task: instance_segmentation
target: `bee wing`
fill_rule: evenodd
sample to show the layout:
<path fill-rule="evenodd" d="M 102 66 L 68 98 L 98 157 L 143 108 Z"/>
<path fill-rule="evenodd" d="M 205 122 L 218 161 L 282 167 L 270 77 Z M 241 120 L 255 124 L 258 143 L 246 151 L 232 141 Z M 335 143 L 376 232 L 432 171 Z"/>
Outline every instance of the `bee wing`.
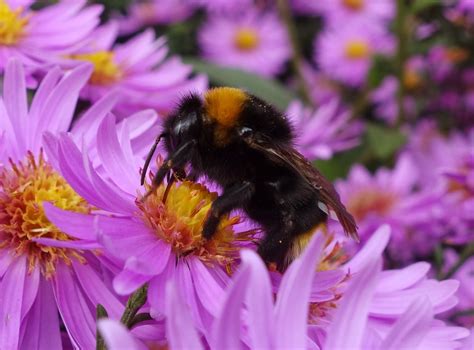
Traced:
<path fill-rule="evenodd" d="M 334 211 L 346 234 L 358 241 L 357 226 L 353 216 L 347 211 L 333 185 L 301 154 L 292 147 L 288 145 L 280 145 L 265 141 L 252 139 L 246 142 L 252 148 L 265 154 L 273 160 L 285 166 L 291 167 L 293 170 L 309 182 L 318 192 L 321 201 L 328 207 Z"/>

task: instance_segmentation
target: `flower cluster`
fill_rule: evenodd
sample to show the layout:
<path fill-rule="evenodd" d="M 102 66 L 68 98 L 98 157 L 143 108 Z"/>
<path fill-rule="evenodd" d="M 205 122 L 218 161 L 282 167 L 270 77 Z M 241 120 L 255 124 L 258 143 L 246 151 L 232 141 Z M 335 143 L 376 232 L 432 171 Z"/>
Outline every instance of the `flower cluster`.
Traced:
<path fill-rule="evenodd" d="M 314 1 L 292 0 L 148 0 L 127 2 L 0 0 L 0 349 L 271 349 L 276 348 L 341 349 L 469 349 L 473 347 L 474 305 L 474 105 L 473 64 L 474 5 L 469 0 L 430 2 L 348 0 Z M 241 87 L 257 106 L 261 98 L 276 107 L 290 124 L 294 148 L 333 182 L 340 199 L 357 223 L 360 243 L 345 236 L 330 206 L 317 203 L 327 221 L 300 235 L 301 251 L 285 268 L 264 260 L 257 254 L 261 240 L 268 234 L 241 209 L 223 212 L 211 239 L 202 234 L 222 189 L 205 176 L 195 178 L 192 167 L 186 168 L 189 177 L 169 177 L 155 187 L 152 178 L 164 163 L 171 166 L 161 143 L 145 175 L 143 165 L 167 118 L 188 93 L 201 97 L 209 86 Z M 323 197 L 323 187 L 304 188 Z M 204 109 L 195 111 L 214 127 Z"/>

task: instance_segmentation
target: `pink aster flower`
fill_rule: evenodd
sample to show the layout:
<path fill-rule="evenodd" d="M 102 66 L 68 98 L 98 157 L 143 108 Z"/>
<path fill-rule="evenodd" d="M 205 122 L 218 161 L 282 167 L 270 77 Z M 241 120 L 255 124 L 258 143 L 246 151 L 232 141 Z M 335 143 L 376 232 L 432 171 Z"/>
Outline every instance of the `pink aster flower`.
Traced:
<path fill-rule="evenodd" d="M 368 72 L 375 54 L 388 54 L 393 46 L 393 38 L 381 27 L 358 21 L 347 24 L 343 24 L 339 27 L 326 29 L 317 39 L 315 43 L 315 59 L 319 66 L 322 72 L 326 74 L 333 79 L 352 86 L 360 86 L 364 81 Z"/>
<path fill-rule="evenodd" d="M 126 16 L 117 16 L 116 18 L 119 23 L 121 34 L 127 34 L 132 33 L 146 26 L 152 26 L 160 24 L 164 25 L 185 20 L 193 14 L 195 7 L 187 0 L 145 0 L 147 1 L 136 2 L 132 3 L 128 9 L 128 12 Z"/>
<path fill-rule="evenodd" d="M 457 288 L 457 281 L 446 281 L 440 282 L 423 278 L 429 268 L 427 263 L 418 263 L 399 270 L 381 271 L 381 254 L 389 238 L 389 229 L 386 225 L 378 230 L 359 254 L 354 257 L 346 266 L 354 273 L 337 307 L 325 339 L 323 349 L 364 349 L 368 348 L 379 349 L 426 349 L 430 348 L 455 349 L 461 346 L 461 340 L 469 335 L 469 331 L 459 327 L 450 327 L 433 317 L 442 310 L 451 308 L 456 302 L 451 296 Z"/>
<path fill-rule="evenodd" d="M 116 89 L 123 95 L 116 108 L 123 116 L 147 108 L 153 108 L 160 112 L 166 113 L 174 106 L 181 94 L 190 91 L 202 92 L 207 86 L 207 78 L 201 74 L 191 79 L 189 76 L 193 67 L 183 64 L 177 56 L 168 57 L 168 48 L 164 38 L 156 39 L 152 30 L 147 30 L 122 44 L 114 45 L 118 32 L 118 27 L 116 23 L 111 23 L 98 29 L 91 38 L 87 44 L 70 56 L 75 60 L 71 60 L 67 63 L 75 65 L 79 61 L 92 62 L 94 70 L 88 83 L 81 93 L 82 98 L 92 101 L 96 101 L 111 90 Z"/>
<path fill-rule="evenodd" d="M 395 3 L 390 0 L 379 0 L 375 1 L 367 0 L 334 0 L 332 1 L 328 1 L 321 5 L 321 11 L 323 16 L 328 20 L 330 25 L 337 26 L 341 24 L 356 20 L 370 22 L 384 22 L 393 18 L 395 13 Z"/>
<path fill-rule="evenodd" d="M 114 294 L 107 281 L 111 275 L 110 271 L 101 264 L 106 258 L 96 254 L 98 245 L 92 242 L 74 243 L 74 238 L 66 234 L 48 220 L 44 211 L 47 201 L 72 212 L 87 213 L 94 209 L 87 201 L 74 191 L 56 169 L 58 159 L 44 153 L 52 145 L 42 137 L 44 132 L 57 133 L 66 131 L 70 128 L 80 91 L 93 71 L 89 65 L 80 65 L 63 76 L 58 68 L 49 71 L 42 81 L 32 100 L 28 106 L 25 76 L 22 64 L 17 60 L 11 60 L 6 66 L 0 103 L 0 133 L 1 137 L 0 180 L 0 318 L 0 349 L 59 349 L 62 343 L 60 326 L 64 325 L 72 344 L 78 348 L 93 348 L 95 344 L 95 307 L 99 303 L 105 306 L 112 318 L 119 318 L 123 310 L 123 305 Z M 105 97 L 84 114 L 86 120 L 101 120 L 110 110 L 117 96 L 111 95 Z M 87 131 L 73 128 L 74 136 L 85 140 L 91 138 Z M 54 240 L 55 245 L 46 245 L 42 242 Z"/>
<path fill-rule="evenodd" d="M 358 145 L 363 127 L 361 123 L 357 122 L 350 122 L 351 115 L 349 111 L 344 111 L 339 108 L 337 100 L 333 100 L 321 106 L 314 113 L 311 109 L 303 107 L 303 104 L 297 101 L 292 102 L 287 109 L 286 114 L 295 129 L 296 137 L 295 144 L 305 157 L 312 159 L 328 159 L 332 157 L 334 153 L 352 148 Z"/>
<path fill-rule="evenodd" d="M 447 137 L 441 136 L 434 123 L 421 123 L 411 132 L 411 141 L 408 147 L 408 151 L 419 165 L 419 170 L 423 180 L 420 184 L 427 190 L 439 195 L 441 200 L 436 211 L 432 213 L 432 220 L 436 222 L 438 231 L 442 234 L 444 240 L 454 244 L 462 244 L 474 240 L 474 219 L 472 213 L 474 209 L 474 129 L 467 130 L 467 134 L 455 132 Z"/>
<path fill-rule="evenodd" d="M 209 11 L 219 14 L 225 13 L 229 14 L 232 13 L 236 13 L 243 12 L 250 7 L 254 6 L 254 0 L 189 0 L 192 4 L 204 7 Z"/>
<path fill-rule="evenodd" d="M 90 213 L 78 213 L 65 211 L 50 205 L 46 207 L 48 218 L 62 229 L 78 238 L 85 233 L 96 234 L 99 241 L 109 253 L 123 263 L 123 268 L 113 281 L 116 292 L 123 295 L 129 294 L 145 283 L 149 283 L 148 296 L 152 315 L 159 320 L 166 314 L 166 282 L 173 278 L 191 308 L 192 317 L 200 331 L 206 330 L 218 309 L 219 301 L 229 277 L 227 273 L 231 271 L 238 254 L 238 240 L 251 240 L 254 231 L 235 234 L 232 227 L 241 220 L 236 216 L 224 216 L 214 239 L 210 241 L 203 240 L 201 234 L 206 214 L 217 194 L 211 193 L 203 186 L 196 183 L 184 182 L 170 186 L 164 202 L 166 185 L 160 186 L 155 193 L 143 199 L 141 194 L 145 189 L 140 188 L 140 171 L 147 149 L 134 149 L 129 140 L 120 129 L 116 128 L 114 120 L 112 116 L 104 119 L 98 129 L 96 155 L 98 161 L 95 165 L 89 152 L 81 152 L 73 140 L 66 134 L 55 140 L 61 172 L 74 189 L 98 210 Z M 130 118 L 125 118 L 122 123 L 127 123 Z"/>
<path fill-rule="evenodd" d="M 395 125 L 397 120 L 398 112 L 397 96 L 399 83 L 397 79 L 393 76 L 387 76 L 382 82 L 370 95 L 371 102 L 375 104 L 375 117 L 382 120 L 391 125 Z M 405 96 L 404 104 L 405 112 L 409 118 L 414 116 L 416 111 L 416 101 L 410 96 Z"/>
<path fill-rule="evenodd" d="M 389 223 L 393 231 L 393 238 L 389 248 L 390 257 L 396 261 L 406 261 L 412 259 L 414 255 L 425 255 L 431 252 L 435 244 L 439 242 L 441 233 L 432 230 L 432 213 L 440 198 L 431 191 L 415 190 L 420 183 L 419 173 L 415 162 L 407 155 L 402 155 L 398 159 L 393 170 L 381 168 L 373 176 L 362 165 L 356 165 L 352 167 L 347 180 L 337 182 L 336 187 L 348 209 L 354 216 L 359 227 L 359 234 L 363 242 L 382 224 Z"/>
<path fill-rule="evenodd" d="M 69 54 L 78 44 L 88 37 L 99 23 L 99 16 L 103 8 L 97 5 L 85 7 L 86 0 L 70 1 L 64 1 L 57 4 L 45 7 L 37 11 L 30 10 L 29 7 L 35 2 L 30 0 L 0 0 L 0 15 L 2 24 L 0 31 L 0 73 L 4 71 L 10 57 L 15 57 L 21 60 L 29 76 L 32 72 L 56 61 L 60 56 Z"/>
<path fill-rule="evenodd" d="M 222 65 L 250 71 L 267 77 L 276 75 L 282 71 L 285 63 L 290 57 L 289 43 L 286 32 L 275 13 L 270 12 L 260 13 L 253 9 L 249 9 L 245 14 L 232 16 L 212 15 L 202 27 L 198 36 L 199 43 L 204 57 L 211 61 Z"/>
<path fill-rule="evenodd" d="M 275 292 L 271 282 L 271 276 L 263 262 L 252 250 L 241 250 L 241 263 L 226 290 L 223 301 L 209 331 L 208 347 L 212 349 L 226 349 L 317 348 L 321 349 L 366 348 L 371 344 L 377 349 L 394 348 L 429 348 L 435 344 L 440 348 L 456 348 L 469 333 L 466 329 L 447 326 L 433 316 L 452 307 L 454 300 L 452 296 L 458 286 L 456 281 L 438 282 L 425 278 L 430 265 L 423 263 L 414 264 L 402 270 L 381 271 L 381 258 L 390 236 L 389 226 L 379 229 L 357 256 L 343 267 L 351 271 L 351 277 L 340 299 L 334 302 L 333 311 L 325 315 L 326 324 L 307 324 L 313 310 L 311 301 L 315 286 L 324 284 L 313 267 L 322 262 L 325 236 L 319 233 L 314 235 L 303 254 L 292 263 L 284 275 L 279 289 Z M 189 308 L 183 301 L 180 289 L 176 288 L 175 282 L 169 281 L 167 288 L 167 344 L 173 349 L 188 348 L 203 349 L 203 344 L 189 314 Z M 106 320 L 100 321 L 99 326 L 112 350 L 118 349 L 120 339 L 132 349 L 140 348 L 135 337 L 115 322 Z"/>

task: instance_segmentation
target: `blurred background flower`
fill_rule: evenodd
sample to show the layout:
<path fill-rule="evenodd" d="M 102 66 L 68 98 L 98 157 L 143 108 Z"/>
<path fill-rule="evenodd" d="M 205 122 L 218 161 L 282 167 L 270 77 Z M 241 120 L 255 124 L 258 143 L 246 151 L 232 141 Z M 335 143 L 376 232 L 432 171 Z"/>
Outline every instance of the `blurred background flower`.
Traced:
<path fill-rule="evenodd" d="M 96 318 L 110 316 L 97 324 L 109 346 L 212 347 L 294 344 L 325 349 L 358 344 L 358 348 L 412 347 L 469 348 L 473 338 L 454 325 L 473 326 L 472 266 L 474 254 L 474 7 L 471 0 L 432 0 L 428 1 L 366 0 L 305 1 L 301 0 L 79 0 L 0 0 L 0 298 L 0 328 L 0 348 L 62 348 L 75 347 L 104 349 L 103 339 L 96 334 Z M 201 178 L 200 184 L 180 183 L 170 186 L 165 204 L 155 196 L 139 201 L 146 188 L 139 185 L 142 162 L 167 116 L 184 95 L 216 86 L 233 86 L 247 90 L 283 111 L 294 126 L 295 145 L 326 177 L 335 182 L 342 200 L 358 221 L 361 245 L 346 239 L 332 222 L 315 236 L 325 238 L 316 271 L 307 269 L 298 259 L 284 276 L 265 265 L 251 251 L 238 255 L 241 248 L 254 249 L 261 231 L 238 212 L 229 214 L 216 240 L 203 241 L 199 230 L 206 208 L 221 189 Z M 315 276 L 308 298 L 307 282 L 294 276 Z M 287 319 L 269 319 L 272 310 Z"/>

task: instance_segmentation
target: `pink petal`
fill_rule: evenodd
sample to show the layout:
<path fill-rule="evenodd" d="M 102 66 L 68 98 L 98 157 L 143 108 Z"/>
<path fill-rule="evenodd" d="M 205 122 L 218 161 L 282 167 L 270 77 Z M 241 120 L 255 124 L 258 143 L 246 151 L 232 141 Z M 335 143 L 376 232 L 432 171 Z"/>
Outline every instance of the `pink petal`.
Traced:
<path fill-rule="evenodd" d="M 247 316 L 250 327 L 248 329 L 252 348 L 268 349 L 272 346 L 271 341 L 273 334 L 274 321 L 273 318 L 273 295 L 270 280 L 266 266 L 258 255 L 254 252 L 250 250 L 241 250 L 241 257 L 242 261 L 241 266 L 247 266 L 250 274 L 250 280 L 247 286 L 246 301 L 248 312 Z"/>
<path fill-rule="evenodd" d="M 25 136 L 25 132 L 28 127 L 27 120 L 27 102 L 25 76 L 23 66 L 20 61 L 16 59 L 13 59 L 8 62 L 5 70 L 3 92 L 5 106 L 12 126 L 15 132 L 19 148 L 22 154 L 26 151 Z"/>
<path fill-rule="evenodd" d="M 276 344 L 281 347 L 293 348 L 306 347 L 307 320 L 308 314 L 308 304 L 317 263 L 321 257 L 324 241 L 324 236 L 320 233 L 315 233 L 310 243 L 301 256 L 292 263 L 284 275 L 279 291 L 275 308 L 275 326 Z"/>
<path fill-rule="evenodd" d="M 172 255 L 168 262 L 168 263 L 163 272 L 159 275 L 150 280 L 148 290 L 148 301 L 152 308 L 152 314 L 154 318 L 158 318 L 166 314 L 166 307 L 167 303 L 166 294 L 166 283 L 173 279 L 175 271 L 175 257 Z"/>
<path fill-rule="evenodd" d="M 67 331 L 69 333 L 71 341 L 75 347 L 83 349 L 91 349 L 95 348 L 95 317 L 92 315 L 90 305 L 82 293 L 76 280 L 73 275 L 70 267 L 61 262 L 56 265 L 56 273 L 52 280 L 53 284 L 53 291 L 57 304 L 60 313 Z"/>
<path fill-rule="evenodd" d="M 82 287 L 89 300 L 90 300 L 94 306 L 100 304 L 104 306 L 110 318 L 119 319 L 123 312 L 124 306 L 118 299 L 109 289 L 101 278 L 93 268 L 89 265 L 83 264 L 73 261 L 72 266 L 76 274 L 77 279 Z"/>
<path fill-rule="evenodd" d="M 98 326 L 100 333 L 103 337 L 108 349 L 111 350 L 135 350 L 147 348 L 139 345 L 130 332 L 124 325 L 119 322 L 115 320 L 107 319 L 102 319 L 98 321 Z"/>
<path fill-rule="evenodd" d="M 402 270 L 386 271 L 382 272 L 380 281 L 377 286 L 376 291 L 378 293 L 385 293 L 408 288 L 421 280 L 428 272 L 430 268 L 430 264 L 423 262 L 419 262 L 401 269 Z"/>
<path fill-rule="evenodd" d="M 56 207 L 51 203 L 47 202 L 43 202 L 43 208 L 48 219 L 61 230 L 74 237 L 79 239 L 90 240 L 96 240 L 95 225 L 96 217 L 93 215 L 84 214 L 68 211 Z"/>
<path fill-rule="evenodd" d="M 241 339 L 240 341 L 242 335 L 241 314 L 242 307 L 248 287 L 248 283 L 250 276 L 249 272 L 250 266 L 241 266 L 237 272 L 235 273 L 231 284 L 227 290 L 224 302 L 216 319 L 212 327 L 210 343 L 212 348 L 219 349 L 242 349 Z"/>
<path fill-rule="evenodd" d="M 348 287 L 336 312 L 327 332 L 328 336 L 325 343 L 324 349 L 360 349 L 367 322 L 368 316 L 369 305 L 374 292 L 375 285 L 381 269 L 381 261 L 376 255 L 371 261 L 367 262 L 365 266 L 353 278 Z"/>
<path fill-rule="evenodd" d="M 27 278 L 27 263 L 25 255 L 21 255 L 14 260 L 6 272 L 0 284 L 1 295 L 0 298 L 0 349 L 17 349 L 19 343 L 21 320 L 21 312 L 23 301 L 23 296 L 25 285 L 28 281 Z"/>
<path fill-rule="evenodd" d="M 132 293 L 152 278 L 152 276 L 140 274 L 130 269 L 126 264 L 130 264 L 130 260 L 128 260 L 122 271 L 114 278 L 113 283 L 114 290 L 120 295 L 128 295 Z M 132 263 L 133 265 L 133 259 L 131 259 Z"/>
<path fill-rule="evenodd" d="M 131 159 L 126 158 L 123 153 L 117 135 L 117 130 L 115 124 L 115 118 L 109 114 L 102 122 L 99 127 L 97 135 L 97 151 L 104 167 L 110 177 L 114 177 L 115 183 L 121 187 L 126 193 L 132 193 L 136 190 L 138 183 L 139 175 L 137 170 L 130 166 Z"/>
<path fill-rule="evenodd" d="M 189 310 L 183 302 L 178 290 L 173 282 L 169 281 L 166 287 L 166 316 L 167 314 L 166 323 L 166 332 L 168 341 L 171 349 L 203 349 L 203 347 L 198 334 L 192 320 Z"/>
<path fill-rule="evenodd" d="M 377 229 L 371 237 L 365 244 L 363 248 L 358 252 L 356 256 L 349 261 L 345 266 L 351 273 L 357 272 L 370 261 L 376 256 L 380 256 L 386 247 L 390 238 L 390 234 L 391 230 L 389 225 L 382 225 Z"/>
<path fill-rule="evenodd" d="M 379 348 L 384 349 L 393 350 L 404 349 L 416 349 L 428 332 L 430 330 L 433 319 L 433 312 L 432 305 L 426 297 L 422 297 L 414 300 L 412 303 L 396 322 L 392 327 Z"/>
<path fill-rule="evenodd" d="M 62 347 L 61 343 L 60 326 L 58 312 L 50 284 L 47 280 L 41 277 L 37 298 L 30 312 L 26 321 L 26 328 L 24 337 L 20 347 L 22 349 L 61 349 Z"/>
<path fill-rule="evenodd" d="M 218 314 L 222 299 L 224 296 L 224 291 L 213 278 L 208 269 L 198 258 L 190 258 L 188 261 L 188 265 L 190 269 L 194 284 L 196 293 L 204 307 L 208 310 L 211 315 L 215 316 Z"/>

